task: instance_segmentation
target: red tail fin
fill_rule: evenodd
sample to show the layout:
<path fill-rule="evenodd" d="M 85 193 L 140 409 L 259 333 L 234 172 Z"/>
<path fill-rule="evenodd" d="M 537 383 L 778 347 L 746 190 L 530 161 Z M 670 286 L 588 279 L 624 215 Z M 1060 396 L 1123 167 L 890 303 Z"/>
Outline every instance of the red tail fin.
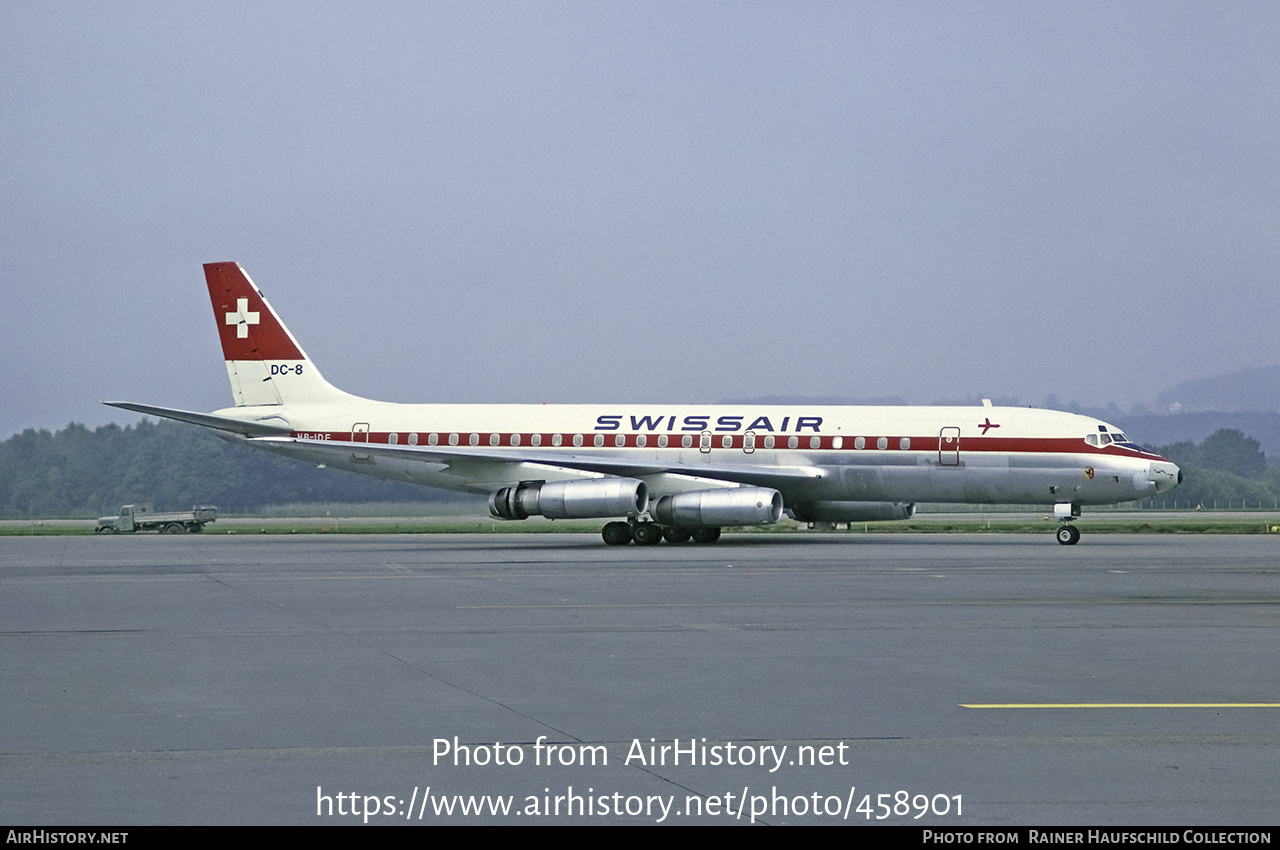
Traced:
<path fill-rule="evenodd" d="M 204 269 L 225 358 L 229 361 L 297 360 L 307 359 L 296 342 L 244 271 L 234 262 L 205 263 Z"/>

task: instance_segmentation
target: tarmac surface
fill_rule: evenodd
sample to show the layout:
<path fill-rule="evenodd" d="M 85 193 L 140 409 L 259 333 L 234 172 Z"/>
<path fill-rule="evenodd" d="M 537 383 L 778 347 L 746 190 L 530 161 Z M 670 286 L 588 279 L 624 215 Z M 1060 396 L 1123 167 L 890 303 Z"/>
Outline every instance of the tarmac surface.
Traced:
<path fill-rule="evenodd" d="M 907 824 L 927 828 L 985 825 L 1275 825 L 1280 811 L 1280 542 L 1272 536 L 1088 535 L 1075 547 L 1059 547 L 1050 535 L 728 535 L 715 545 L 605 547 L 597 535 L 232 535 L 0 537 L 0 822 L 41 826 L 86 824 L 785 823 Z"/>

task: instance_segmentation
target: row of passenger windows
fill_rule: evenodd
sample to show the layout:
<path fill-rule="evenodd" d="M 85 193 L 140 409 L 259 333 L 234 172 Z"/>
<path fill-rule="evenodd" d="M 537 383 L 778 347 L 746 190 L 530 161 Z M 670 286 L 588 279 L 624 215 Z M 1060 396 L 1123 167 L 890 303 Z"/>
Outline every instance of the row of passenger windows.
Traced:
<path fill-rule="evenodd" d="M 823 438 L 816 436 L 805 438 L 790 436 L 785 439 L 786 448 L 793 449 L 799 448 L 803 438 L 807 448 L 818 449 L 823 447 Z M 469 446 L 480 446 L 481 435 L 477 433 L 466 435 L 451 433 L 445 437 L 445 445 L 458 446 L 463 438 Z M 782 448 L 782 439 L 766 434 L 759 443 L 763 449 Z M 528 434 L 527 444 L 537 448 L 543 444 L 543 434 Z M 680 436 L 679 445 L 684 448 L 693 448 L 695 435 L 685 434 Z M 591 444 L 597 447 L 605 447 L 607 435 L 598 433 L 591 436 Z M 868 447 L 867 437 L 857 436 L 852 440 L 852 448 L 860 450 Z M 507 446 L 521 446 L 525 440 L 524 435 L 511 433 Z M 429 432 L 425 443 L 430 446 L 441 445 L 441 434 Z M 565 435 L 551 434 L 549 444 L 555 448 L 564 445 Z M 890 439 L 886 437 L 875 438 L 875 449 L 882 450 L 889 449 Z M 845 448 L 844 437 L 831 437 L 828 446 L 833 449 Z M 488 434 L 488 446 L 502 446 L 502 434 Z M 663 434 L 656 437 L 656 446 L 663 449 L 671 445 L 668 435 Z M 585 443 L 584 434 L 574 434 L 570 440 L 572 447 L 582 447 Z M 627 446 L 627 435 L 617 434 L 611 440 L 615 447 Z M 645 447 L 649 444 L 648 435 L 640 434 L 634 437 L 634 446 Z M 720 440 L 722 448 L 733 448 L 734 436 L 724 434 Z M 713 437 L 704 433 L 699 440 L 699 447 L 710 449 Z M 910 449 L 910 438 L 902 437 L 897 440 L 898 449 L 905 451 Z M 419 445 L 419 433 L 408 433 L 407 445 Z M 393 432 L 388 435 L 387 442 L 392 445 L 399 444 L 400 434 Z M 756 438 L 743 436 L 744 447 L 757 447 Z"/>

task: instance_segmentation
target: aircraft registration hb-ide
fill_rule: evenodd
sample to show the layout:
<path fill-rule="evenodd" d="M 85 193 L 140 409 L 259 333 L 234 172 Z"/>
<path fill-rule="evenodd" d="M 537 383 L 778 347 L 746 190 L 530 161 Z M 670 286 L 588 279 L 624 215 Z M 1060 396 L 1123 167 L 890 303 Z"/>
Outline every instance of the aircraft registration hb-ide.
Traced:
<path fill-rule="evenodd" d="M 715 541 L 724 527 L 765 525 L 778 522 L 786 509 L 798 522 L 831 523 L 909 518 L 917 502 L 1052 505 L 1058 519 L 1057 540 L 1076 544 L 1080 531 L 1070 523 L 1084 505 L 1115 504 L 1165 492 L 1182 480 L 1177 465 L 1131 442 L 1113 426 L 1086 416 L 1040 409 L 1004 407 L 754 405 L 683 406 L 648 404 L 570 405 L 389 404 L 356 397 L 329 385 L 238 263 L 206 263 L 205 273 L 236 406 L 207 414 L 126 402 L 106 402 L 112 406 L 201 425 L 252 446 L 302 460 L 379 477 L 487 495 L 495 518 L 609 518 L 602 535 L 607 544 Z"/>

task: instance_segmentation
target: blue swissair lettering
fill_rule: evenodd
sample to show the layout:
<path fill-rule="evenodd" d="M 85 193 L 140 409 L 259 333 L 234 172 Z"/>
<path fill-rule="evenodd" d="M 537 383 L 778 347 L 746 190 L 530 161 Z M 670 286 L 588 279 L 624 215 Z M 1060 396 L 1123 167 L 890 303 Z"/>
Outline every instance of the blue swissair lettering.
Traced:
<path fill-rule="evenodd" d="M 910 518 L 918 502 L 1001 503 L 1052 507 L 1058 543 L 1075 544 L 1081 535 L 1072 521 L 1085 505 L 1117 504 L 1167 492 L 1182 480 L 1178 466 L 1133 442 L 1112 425 L 1086 416 L 1042 409 L 983 406 L 919 406 L 735 405 L 657 405 L 644 409 L 575 405 L 396 404 L 359 398 L 328 383 L 239 264 L 221 261 L 203 266 L 234 405 L 208 414 L 123 401 L 108 405 L 210 428 L 230 440 L 295 459 L 386 479 L 486 495 L 494 518 L 519 521 L 529 517 L 607 519 L 601 534 L 608 544 L 712 543 L 725 527 L 777 524 L 785 513 L 798 522 L 833 524 Z"/>
<path fill-rule="evenodd" d="M 663 430 L 672 431 L 678 417 L 663 414 L 642 416 L 617 414 L 608 414 L 597 416 L 594 431 L 616 431 L 622 428 L 623 420 L 629 418 L 631 431 L 659 432 Z M 715 427 L 711 427 L 712 415 L 687 415 L 680 419 L 682 431 L 696 432 L 712 430 L 718 433 L 731 433 L 743 431 L 742 422 L 749 417 L 742 415 L 723 415 L 716 418 Z M 780 427 L 775 429 L 769 416 L 760 415 L 754 418 L 745 430 L 752 431 L 786 433 L 791 419 L 789 415 L 782 418 Z M 823 418 L 819 416 L 802 416 L 796 418 L 796 433 L 809 430 L 820 434 Z M 666 426 L 662 424 L 665 418 Z"/>

